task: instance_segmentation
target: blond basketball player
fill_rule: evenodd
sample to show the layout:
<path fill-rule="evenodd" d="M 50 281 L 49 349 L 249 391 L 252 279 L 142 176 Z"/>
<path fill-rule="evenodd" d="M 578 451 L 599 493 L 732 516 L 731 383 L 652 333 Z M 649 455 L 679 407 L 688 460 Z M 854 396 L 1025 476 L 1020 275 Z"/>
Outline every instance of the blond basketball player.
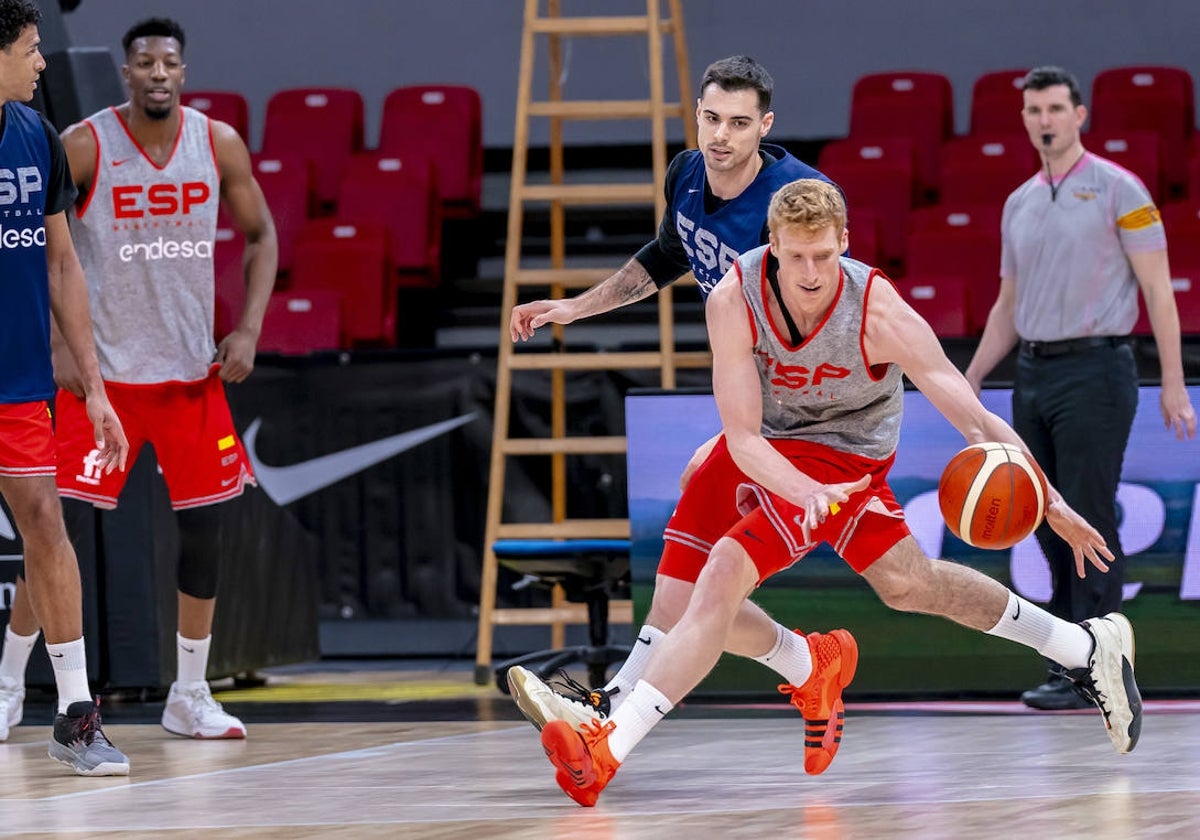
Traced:
<path fill-rule="evenodd" d="M 1115 750 L 1124 754 L 1136 746 L 1141 726 L 1141 700 L 1133 675 L 1133 638 L 1131 624 L 1117 613 L 1075 625 L 1055 618 L 974 569 L 925 556 L 910 533 L 885 479 L 898 443 L 904 373 L 970 442 L 1000 441 L 1024 446 L 1009 425 L 983 407 L 962 375 L 949 363 L 934 333 L 878 271 L 847 257 L 846 207 L 839 190 L 824 182 L 807 179 L 786 184 L 770 201 L 769 244 L 742 255 L 708 298 L 706 314 L 714 356 L 714 391 L 728 446 L 716 448 L 708 458 L 730 460 L 748 476 L 736 500 L 743 517 L 712 549 L 685 614 L 658 645 L 630 697 L 606 720 L 573 725 L 560 719 L 547 723 L 540 736 L 561 788 L 580 804 L 591 806 L 633 748 L 715 665 L 741 604 L 764 579 L 802 559 L 819 542 L 829 542 L 893 609 L 943 616 L 965 626 L 1024 644 L 1067 666 L 1074 682 L 1099 706 Z M 1087 562 L 1102 570 L 1112 555 L 1100 535 L 1050 488 L 1047 522 L 1073 549 L 1079 575 Z"/>

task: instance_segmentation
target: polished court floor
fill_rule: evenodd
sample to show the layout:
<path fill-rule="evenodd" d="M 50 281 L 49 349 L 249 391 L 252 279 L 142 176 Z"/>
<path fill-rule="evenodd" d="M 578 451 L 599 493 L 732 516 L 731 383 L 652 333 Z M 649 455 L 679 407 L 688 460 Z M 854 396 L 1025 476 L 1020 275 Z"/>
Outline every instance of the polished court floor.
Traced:
<path fill-rule="evenodd" d="M 116 703 L 106 706 L 106 731 L 134 762 L 128 779 L 80 779 L 47 757 L 46 699 L 30 699 L 26 720 L 0 747 L 0 836 L 235 838 L 569 838 L 576 840 L 636 838 L 970 838 L 1200 838 L 1200 701 L 1150 701 L 1141 742 L 1133 755 L 1114 754 L 1096 712 L 1038 714 L 1011 703 L 848 704 L 846 739 L 834 765 L 819 778 L 803 774 L 800 719 L 789 707 L 688 704 L 662 723 L 627 761 L 594 809 L 582 809 L 559 792 L 534 731 L 495 690 L 474 688 L 465 673 L 309 673 L 272 679 L 268 688 L 218 695 L 251 726 L 245 742 L 195 742 L 170 736 L 156 725 L 161 703 Z"/>

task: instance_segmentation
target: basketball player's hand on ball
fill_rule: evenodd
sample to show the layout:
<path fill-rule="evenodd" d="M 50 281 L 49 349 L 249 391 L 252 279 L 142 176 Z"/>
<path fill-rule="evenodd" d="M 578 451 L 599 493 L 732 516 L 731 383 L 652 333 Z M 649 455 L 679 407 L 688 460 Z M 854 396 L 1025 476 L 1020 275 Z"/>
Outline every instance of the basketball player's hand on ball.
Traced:
<path fill-rule="evenodd" d="M 845 503 L 852 494 L 866 489 L 870 482 L 870 475 L 865 475 L 853 482 L 819 485 L 808 495 L 803 504 L 805 515 L 801 525 L 806 544 L 811 541 L 811 533 L 831 515 L 837 515 L 841 505 Z"/>
<path fill-rule="evenodd" d="M 1077 574 L 1081 579 L 1085 577 L 1086 571 L 1085 559 L 1102 572 L 1107 572 L 1109 568 L 1106 561 L 1112 561 L 1114 556 L 1101 534 L 1068 505 L 1058 493 L 1054 492 L 1047 509 L 1046 521 L 1057 534 L 1071 547 L 1074 557 Z"/>
<path fill-rule="evenodd" d="M 219 377 L 226 382 L 240 383 L 249 376 L 253 369 L 256 350 L 256 339 L 249 331 L 239 327 L 227 335 L 218 345 L 215 361 L 220 366 Z"/>

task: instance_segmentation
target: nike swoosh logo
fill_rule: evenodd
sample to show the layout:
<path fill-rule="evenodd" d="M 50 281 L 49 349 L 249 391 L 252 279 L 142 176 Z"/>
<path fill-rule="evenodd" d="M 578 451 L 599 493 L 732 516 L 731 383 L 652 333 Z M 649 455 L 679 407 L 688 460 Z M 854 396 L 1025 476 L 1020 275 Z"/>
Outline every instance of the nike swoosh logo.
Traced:
<path fill-rule="evenodd" d="M 49 655 L 55 658 L 64 658 L 66 654 L 58 653 L 50 653 Z"/>
<path fill-rule="evenodd" d="M 662 711 L 660 707 L 656 704 L 654 707 L 655 711 L 659 713 L 660 715 L 665 716 L 665 712 Z"/>
<path fill-rule="evenodd" d="M 195 649 L 186 646 L 181 644 L 180 647 L 185 651 L 189 653 L 195 653 Z"/>
<path fill-rule="evenodd" d="M 274 502 L 282 506 L 304 497 L 470 422 L 476 418 L 476 412 L 462 416 L 287 466 L 273 467 L 263 464 L 256 454 L 255 445 L 262 418 L 256 418 L 245 431 L 243 438 L 245 447 L 260 486 Z"/>
<path fill-rule="evenodd" d="M 1010 617 L 1014 620 L 1019 619 L 1021 608 L 1020 602 L 1018 600 L 1016 607 L 1014 614 Z"/>
<path fill-rule="evenodd" d="M 134 158 L 124 158 L 126 159 L 114 160 L 111 161 L 111 166 L 116 167 L 120 166 L 128 162 Z"/>
<path fill-rule="evenodd" d="M 643 638 L 639 636 L 637 637 L 637 641 L 644 644 L 649 645 L 652 643 L 652 639 L 648 638 Z"/>
<path fill-rule="evenodd" d="M 761 544 L 765 544 L 763 540 L 751 531 L 748 529 L 744 529 L 744 534 L 745 536 L 758 542 Z"/>
<path fill-rule="evenodd" d="M 689 188 L 688 191 L 689 195 L 700 191 L 700 189 L 698 188 Z"/>

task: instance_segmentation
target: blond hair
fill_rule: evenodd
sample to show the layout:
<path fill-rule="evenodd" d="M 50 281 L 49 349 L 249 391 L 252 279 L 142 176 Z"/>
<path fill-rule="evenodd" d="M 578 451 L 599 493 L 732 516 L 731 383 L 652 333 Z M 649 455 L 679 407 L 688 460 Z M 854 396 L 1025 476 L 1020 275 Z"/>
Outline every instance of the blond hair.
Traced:
<path fill-rule="evenodd" d="M 799 179 L 783 186 L 773 196 L 768 207 L 768 223 L 770 231 L 774 233 L 784 227 L 797 226 L 813 233 L 831 225 L 839 237 L 846 226 L 846 205 L 840 190 L 835 186 L 825 181 L 814 179 Z"/>

